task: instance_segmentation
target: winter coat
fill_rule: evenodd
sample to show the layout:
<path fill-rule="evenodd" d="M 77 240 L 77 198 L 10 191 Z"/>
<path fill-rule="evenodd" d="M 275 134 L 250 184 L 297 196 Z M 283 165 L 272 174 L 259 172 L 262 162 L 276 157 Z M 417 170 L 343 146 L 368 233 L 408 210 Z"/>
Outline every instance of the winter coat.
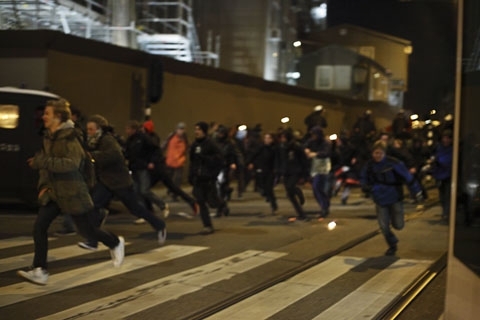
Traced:
<path fill-rule="evenodd" d="M 253 164 L 257 172 L 262 172 L 265 174 L 273 174 L 275 169 L 275 158 L 277 154 L 277 146 L 272 144 L 268 145 L 264 144 L 251 158 L 247 160 L 247 164 Z"/>
<path fill-rule="evenodd" d="M 447 179 L 451 177 L 452 166 L 453 156 L 453 145 L 445 146 L 440 143 L 437 147 L 434 153 L 434 158 L 435 158 L 433 167 L 432 174 L 435 180 L 439 181 Z"/>
<path fill-rule="evenodd" d="M 90 153 L 95 161 L 95 170 L 97 179 L 108 188 L 111 190 L 125 188 L 132 185 L 133 181 L 129 173 L 121 147 L 115 138 L 109 133 L 103 133 L 95 144 L 89 144 Z"/>
<path fill-rule="evenodd" d="M 222 153 L 217 144 L 207 137 L 196 139 L 191 145 L 189 153 L 190 162 L 188 179 L 191 184 L 194 184 L 198 181 L 214 181 L 220 172 L 224 167 L 224 159 Z"/>
<path fill-rule="evenodd" d="M 412 195 L 417 195 L 421 190 L 421 188 L 417 181 L 409 172 L 406 166 L 399 160 L 391 157 L 385 156 L 379 163 L 372 160 L 368 161 L 362 170 L 360 179 L 362 187 L 371 193 L 373 200 L 377 205 L 384 206 L 390 205 L 403 200 L 403 183 L 406 183 Z"/>
<path fill-rule="evenodd" d="M 275 172 L 282 176 L 291 176 L 295 175 L 301 178 L 309 178 L 309 163 L 304 151 L 304 149 L 297 141 L 291 141 L 284 144 L 280 144 L 278 148 L 278 153 L 276 159 Z"/>
<path fill-rule="evenodd" d="M 144 133 L 140 132 L 137 132 L 130 136 L 129 136 L 126 142 L 125 152 L 125 156 L 128 161 L 128 165 L 129 169 L 133 171 L 142 170 L 146 170 L 149 163 L 154 163 L 156 164 L 161 163 L 162 154 L 159 146 L 154 143 L 151 138 Z"/>
<path fill-rule="evenodd" d="M 320 111 L 316 111 L 311 113 L 304 119 L 304 122 L 307 127 L 307 131 L 308 131 L 313 128 L 313 127 L 318 126 L 322 128 L 327 128 L 327 122 L 325 118 L 324 118 L 322 114 L 324 112 Z"/>
<path fill-rule="evenodd" d="M 59 129 L 52 134 L 47 130 L 44 137 L 42 150 L 33 157 L 32 168 L 39 170 L 40 179 L 39 177 L 38 187 L 39 191 L 46 188 L 49 190 L 39 199 L 41 205 L 45 205 L 50 201 L 56 202 L 62 212 L 75 215 L 85 214 L 93 208 L 93 203 L 86 183 L 82 174 L 83 167 L 86 156 L 77 131 L 72 121 L 67 121 L 61 125 Z"/>
<path fill-rule="evenodd" d="M 184 166 L 186 161 L 186 155 L 188 147 L 188 142 L 186 138 L 178 136 L 179 135 L 175 134 L 166 139 L 167 143 L 165 149 L 166 158 L 165 162 L 168 167 L 173 168 L 180 168 Z"/>
<path fill-rule="evenodd" d="M 215 137 L 215 142 L 218 146 L 222 152 L 225 161 L 224 165 L 225 165 L 224 169 L 229 169 L 230 165 L 234 164 L 240 167 L 244 166 L 244 159 L 243 155 L 240 150 L 232 139 L 227 137 L 223 138 Z"/>
<path fill-rule="evenodd" d="M 318 174 L 327 174 L 331 171 L 331 166 L 332 146 L 328 141 L 323 138 L 318 138 L 320 139 L 315 139 L 311 140 L 306 143 L 305 148 L 309 149 L 313 152 L 318 153 L 314 158 L 310 159 L 311 163 L 310 164 L 310 173 L 312 177 Z"/>

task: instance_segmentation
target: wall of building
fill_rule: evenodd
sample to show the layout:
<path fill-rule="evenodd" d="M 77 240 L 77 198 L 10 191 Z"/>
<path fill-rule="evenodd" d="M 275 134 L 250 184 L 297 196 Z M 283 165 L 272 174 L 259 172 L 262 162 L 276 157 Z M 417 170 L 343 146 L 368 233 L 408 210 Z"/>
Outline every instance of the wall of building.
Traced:
<path fill-rule="evenodd" d="M 109 119 L 119 133 L 123 133 L 126 122 L 130 119 L 142 120 L 144 116 L 144 107 L 148 104 L 147 79 L 150 62 L 154 58 L 144 53 L 49 31 L 0 33 L 0 46 L 11 48 L 0 52 L 0 65 L 5 66 L 0 74 L 0 86 L 15 86 L 25 78 L 29 89 L 43 89 L 48 85 L 50 91 L 66 98 L 86 115 L 100 113 Z M 200 120 L 214 121 L 228 125 L 245 124 L 252 126 L 260 122 L 264 129 L 270 131 L 278 129 L 281 118 L 287 116 L 291 118 L 290 127 L 304 131 L 303 119 L 319 104 L 325 105 L 329 127 L 326 133 L 337 133 L 342 129 L 350 129 L 357 117 L 367 108 L 372 109 L 379 128 L 388 126 L 396 111 L 384 104 L 369 103 L 346 99 L 316 91 L 265 81 L 260 78 L 164 58 L 162 62 L 164 67 L 163 96 L 159 102 L 152 104 L 152 117 L 161 136 L 165 137 L 180 120 L 186 122 L 193 134 L 193 124 Z M 37 57 L 31 57 L 33 51 Z"/>
<path fill-rule="evenodd" d="M 122 129 L 128 120 L 134 118 L 143 118 L 143 107 L 145 106 L 146 68 L 132 65 L 119 63 L 55 51 L 48 51 L 48 74 L 47 79 L 51 91 L 64 97 L 85 114 L 89 115 L 97 113 L 101 113 L 117 127 Z M 140 87 L 136 89 L 134 85 L 134 79 L 139 79 Z"/>
<path fill-rule="evenodd" d="M 220 54 L 220 68 L 263 78 L 264 68 L 265 36 L 266 24 L 266 10 L 268 1 L 248 0 L 203 0 L 196 6 L 194 2 L 194 11 L 197 28 L 203 48 L 206 48 L 207 33 L 211 30 L 213 35 L 219 35 L 221 39 Z"/>
<path fill-rule="evenodd" d="M 370 33 L 359 31 L 354 28 L 344 27 L 336 27 L 318 34 L 312 35 L 311 38 L 319 41 L 319 43 L 336 44 L 348 47 L 352 47 L 371 46 L 375 47 L 375 55 L 373 59 L 381 65 L 391 71 L 393 79 L 403 79 L 405 82 L 405 90 L 408 85 L 408 63 L 409 55 L 404 52 L 404 48 L 409 45 L 409 41 L 387 35 L 381 36 L 376 33 Z"/>
<path fill-rule="evenodd" d="M 47 59 L 44 57 L 22 57 L 11 59 L 13 58 L 4 58 L 0 57 L 0 86 L 10 86 L 19 87 L 23 85 L 29 88 L 41 89 L 45 89 L 47 85 L 46 76 L 47 78 Z"/>

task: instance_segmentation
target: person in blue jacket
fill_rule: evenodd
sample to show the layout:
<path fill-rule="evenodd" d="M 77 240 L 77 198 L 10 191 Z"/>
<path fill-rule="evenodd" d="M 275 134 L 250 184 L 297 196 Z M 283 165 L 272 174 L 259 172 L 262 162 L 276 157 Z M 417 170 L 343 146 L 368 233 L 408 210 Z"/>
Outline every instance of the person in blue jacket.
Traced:
<path fill-rule="evenodd" d="M 360 181 L 363 189 L 370 194 L 376 206 L 377 219 L 382 233 L 389 247 L 384 255 L 396 255 L 398 239 L 392 231 L 390 225 L 397 230 L 403 229 L 404 225 L 403 192 L 403 184 L 406 184 L 410 192 L 418 201 L 422 201 L 422 195 L 421 188 L 417 181 L 410 173 L 404 163 L 395 158 L 386 156 L 387 145 L 382 141 L 378 141 L 374 143 L 372 150 L 372 159 L 367 162 L 361 173 Z"/>
<path fill-rule="evenodd" d="M 442 132 L 441 139 L 434 152 L 432 175 L 437 183 L 439 191 L 439 197 L 442 208 L 442 218 L 448 221 L 450 207 L 451 185 L 452 166 L 453 158 L 453 131 L 448 129 Z"/>

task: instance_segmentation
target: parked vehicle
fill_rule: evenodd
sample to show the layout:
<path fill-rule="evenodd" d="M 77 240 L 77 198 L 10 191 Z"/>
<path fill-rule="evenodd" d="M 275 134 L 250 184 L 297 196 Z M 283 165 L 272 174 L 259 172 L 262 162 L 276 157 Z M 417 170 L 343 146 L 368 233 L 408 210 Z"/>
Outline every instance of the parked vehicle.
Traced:
<path fill-rule="evenodd" d="M 42 116 L 46 101 L 60 98 L 57 95 L 43 91 L 16 88 L 12 87 L 0 87 L 0 198 L 0 202 L 22 202 L 31 205 L 36 204 L 37 192 L 36 186 L 38 179 L 38 172 L 30 168 L 27 164 L 27 159 L 35 154 L 41 148 L 43 125 Z"/>

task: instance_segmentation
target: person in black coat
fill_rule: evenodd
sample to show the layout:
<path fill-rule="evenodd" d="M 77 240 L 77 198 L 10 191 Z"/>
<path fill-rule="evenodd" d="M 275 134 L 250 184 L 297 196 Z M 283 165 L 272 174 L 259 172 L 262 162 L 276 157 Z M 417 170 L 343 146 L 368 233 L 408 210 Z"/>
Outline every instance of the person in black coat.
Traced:
<path fill-rule="evenodd" d="M 231 173 L 236 171 L 239 168 L 244 168 L 244 158 L 236 143 L 229 137 L 229 129 L 223 125 L 219 125 L 216 131 L 216 134 L 214 140 L 217 144 L 222 152 L 225 161 L 217 178 L 217 191 L 220 197 L 226 201 L 230 199 L 230 194 L 233 189 L 230 186 L 230 179 Z M 217 212 L 217 216 L 221 216 L 222 212 Z"/>
<path fill-rule="evenodd" d="M 287 197 L 292 204 L 297 215 L 296 218 L 292 217 L 289 221 L 302 220 L 307 220 L 307 217 L 302 207 L 305 201 L 303 191 L 297 186 L 301 181 L 309 179 L 309 164 L 303 148 L 298 141 L 294 139 L 292 131 L 287 129 L 280 134 L 280 143 L 276 160 L 276 171 L 278 176 L 283 179 L 284 186 L 286 191 Z"/>
<path fill-rule="evenodd" d="M 221 151 L 217 144 L 212 139 L 208 137 L 208 124 L 205 122 L 198 122 L 195 126 L 195 140 L 192 144 L 189 151 L 190 165 L 189 170 L 188 181 L 193 187 L 193 194 L 197 200 L 200 208 L 200 214 L 204 228 L 201 234 L 210 234 L 215 232 L 210 218 L 209 207 L 217 208 L 217 213 L 220 212 L 220 215 L 229 215 L 229 209 L 226 202 L 218 196 L 215 183 L 218 175 L 221 169 L 224 165 L 224 159 Z"/>
<path fill-rule="evenodd" d="M 261 148 L 249 159 L 247 159 L 248 167 L 250 170 L 254 170 L 259 184 L 259 190 L 261 190 L 261 194 L 265 197 L 266 201 L 270 203 L 272 214 L 274 214 L 278 209 L 277 200 L 274 192 L 275 180 L 275 159 L 277 152 L 277 147 L 274 134 L 272 133 L 266 133 L 264 136 L 264 142 Z"/>

